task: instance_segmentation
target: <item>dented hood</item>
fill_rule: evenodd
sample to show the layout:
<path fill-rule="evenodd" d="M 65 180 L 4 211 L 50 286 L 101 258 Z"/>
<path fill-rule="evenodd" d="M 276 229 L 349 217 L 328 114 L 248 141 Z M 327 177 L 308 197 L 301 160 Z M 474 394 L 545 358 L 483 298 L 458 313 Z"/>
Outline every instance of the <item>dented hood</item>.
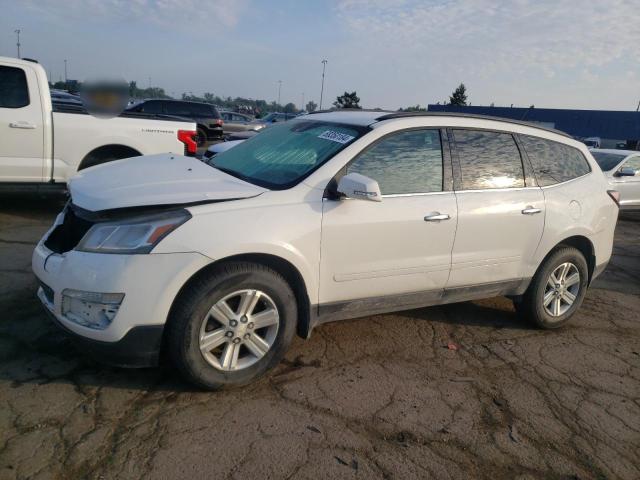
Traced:
<path fill-rule="evenodd" d="M 114 161 L 81 171 L 68 182 L 69 190 L 74 204 L 89 211 L 97 211 L 140 206 L 184 204 L 212 201 L 219 201 L 246 198 L 256 196 L 266 191 L 264 188 L 249 183 L 222 172 L 194 158 L 170 154 L 158 154 Z"/>

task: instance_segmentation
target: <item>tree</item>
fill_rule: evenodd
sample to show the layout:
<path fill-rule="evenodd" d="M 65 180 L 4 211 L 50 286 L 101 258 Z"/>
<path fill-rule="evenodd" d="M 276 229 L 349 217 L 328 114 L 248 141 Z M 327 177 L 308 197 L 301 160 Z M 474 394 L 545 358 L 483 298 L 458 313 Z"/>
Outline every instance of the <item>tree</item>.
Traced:
<path fill-rule="evenodd" d="M 336 100 L 333 104 L 336 108 L 341 109 L 348 108 L 357 109 L 361 108 L 359 104 L 360 99 L 357 95 L 356 91 L 349 93 L 345 91 L 342 96 L 338 96 Z"/>
<path fill-rule="evenodd" d="M 428 110 L 424 107 L 421 107 L 419 104 L 417 105 L 404 108 L 401 108 L 397 111 L 404 112 L 423 112 Z"/>
<path fill-rule="evenodd" d="M 465 83 L 461 83 L 454 91 L 449 100 L 450 105 L 461 106 L 467 106 L 467 101 L 466 88 L 464 84 Z"/>
<path fill-rule="evenodd" d="M 307 104 L 306 107 L 306 111 L 310 113 L 315 111 L 316 110 L 318 106 L 314 101 L 310 100 Z"/>
<path fill-rule="evenodd" d="M 297 108 L 296 108 L 295 104 L 291 103 L 287 103 L 283 108 L 283 112 L 286 113 L 293 113 L 297 112 Z"/>

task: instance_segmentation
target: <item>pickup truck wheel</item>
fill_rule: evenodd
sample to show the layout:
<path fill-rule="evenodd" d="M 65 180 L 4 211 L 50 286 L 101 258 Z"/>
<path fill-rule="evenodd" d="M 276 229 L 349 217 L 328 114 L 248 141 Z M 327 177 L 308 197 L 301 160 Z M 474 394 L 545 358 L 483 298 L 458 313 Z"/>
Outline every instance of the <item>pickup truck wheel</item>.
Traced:
<path fill-rule="evenodd" d="M 225 387 L 247 384 L 280 362 L 290 344 L 296 328 L 297 308 L 294 293 L 285 279 L 275 271 L 263 265 L 244 262 L 233 262 L 220 266 L 206 276 L 194 281 L 177 299 L 167 326 L 166 342 L 172 362 L 187 380 L 205 389 L 213 390 Z"/>
<path fill-rule="evenodd" d="M 99 148 L 91 152 L 83 159 L 78 168 L 80 170 L 113 161 L 142 155 L 139 152 L 129 147 L 116 145 L 112 145 Z"/>
<path fill-rule="evenodd" d="M 550 255 L 539 268 L 521 302 L 516 305 L 517 311 L 535 323 L 538 327 L 546 329 L 556 329 L 567 323 L 582 303 L 588 287 L 588 266 L 583 254 L 574 247 L 561 247 Z"/>

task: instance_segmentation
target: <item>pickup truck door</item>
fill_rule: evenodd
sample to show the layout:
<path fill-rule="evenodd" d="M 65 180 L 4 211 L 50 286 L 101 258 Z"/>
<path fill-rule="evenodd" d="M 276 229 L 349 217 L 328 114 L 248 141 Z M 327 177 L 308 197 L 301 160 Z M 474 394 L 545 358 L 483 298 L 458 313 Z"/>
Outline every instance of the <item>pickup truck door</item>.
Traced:
<path fill-rule="evenodd" d="M 345 173 L 360 173 L 378 181 L 382 195 L 382 202 L 353 199 L 332 200 L 327 198 L 323 202 L 320 275 L 320 315 L 337 318 L 346 318 L 363 314 L 436 303 L 441 297 L 448 278 L 451 264 L 451 251 L 456 233 L 457 211 L 455 194 L 450 187 L 451 166 L 446 155 L 443 163 L 443 150 L 439 129 L 427 128 L 397 132 L 382 138 L 359 154 L 346 168 Z"/>
<path fill-rule="evenodd" d="M 0 66 L 0 182 L 43 182 L 46 176 L 44 161 L 45 124 L 43 106 L 41 100 L 41 90 L 38 86 L 37 76 L 34 69 L 20 65 L 5 65 Z"/>

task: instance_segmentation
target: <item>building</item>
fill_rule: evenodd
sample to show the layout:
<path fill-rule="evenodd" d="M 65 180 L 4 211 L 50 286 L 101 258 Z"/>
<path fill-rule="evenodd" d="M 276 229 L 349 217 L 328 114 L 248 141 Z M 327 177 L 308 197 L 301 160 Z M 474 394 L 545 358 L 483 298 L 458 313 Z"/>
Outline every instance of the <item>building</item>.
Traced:
<path fill-rule="evenodd" d="M 450 112 L 486 115 L 536 123 L 563 131 L 575 138 L 581 140 L 589 138 L 599 138 L 601 148 L 615 148 L 640 149 L 640 112 L 624 111 L 580 110 L 534 108 L 476 106 L 428 105 L 428 110 L 435 112 Z"/>

